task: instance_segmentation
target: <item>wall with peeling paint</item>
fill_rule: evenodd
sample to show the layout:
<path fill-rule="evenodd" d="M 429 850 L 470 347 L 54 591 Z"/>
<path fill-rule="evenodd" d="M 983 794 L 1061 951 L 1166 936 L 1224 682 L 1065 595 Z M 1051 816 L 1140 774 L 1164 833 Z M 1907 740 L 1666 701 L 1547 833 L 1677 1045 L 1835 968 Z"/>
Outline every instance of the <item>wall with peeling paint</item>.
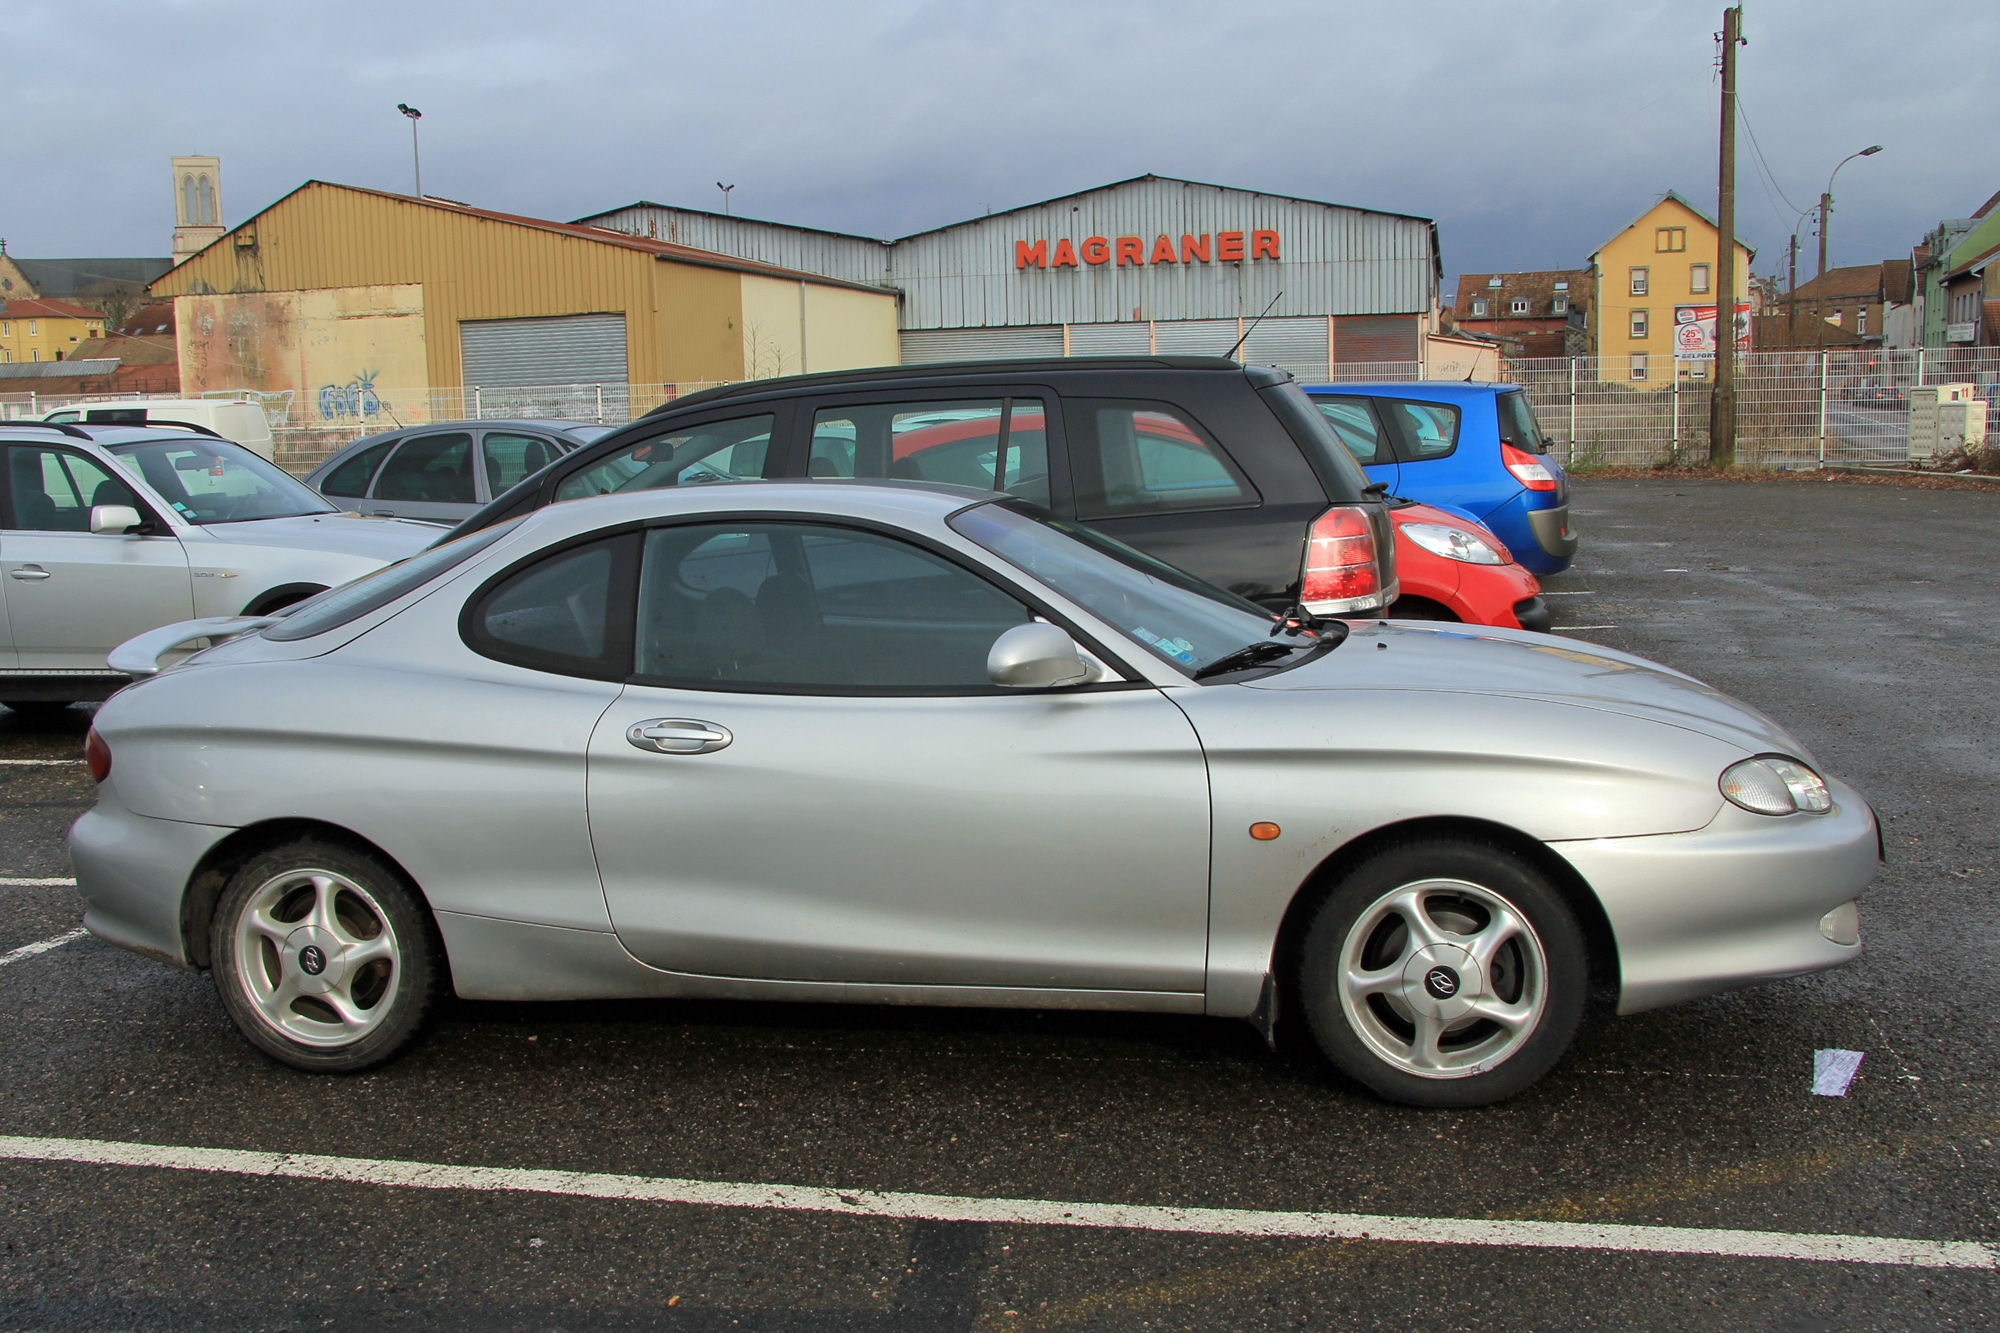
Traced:
<path fill-rule="evenodd" d="M 398 403 L 420 401 L 419 392 L 430 389 L 425 326 L 424 290 L 421 284 L 383 284 L 297 291 L 216 293 L 176 297 L 177 338 L 183 391 L 193 396 L 209 390 L 247 389 L 292 395 L 294 424 L 346 424 L 379 413 L 379 396 L 393 395 Z"/>

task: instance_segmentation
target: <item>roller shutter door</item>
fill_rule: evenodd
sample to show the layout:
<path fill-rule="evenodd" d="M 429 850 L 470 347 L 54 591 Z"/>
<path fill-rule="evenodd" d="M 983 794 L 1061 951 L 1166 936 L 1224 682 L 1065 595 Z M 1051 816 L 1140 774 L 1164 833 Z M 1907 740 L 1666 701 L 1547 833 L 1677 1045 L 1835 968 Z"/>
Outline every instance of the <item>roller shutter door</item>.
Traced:
<path fill-rule="evenodd" d="M 1154 324 L 1155 350 L 1160 355 L 1194 355 L 1227 356 L 1241 335 L 1238 323 L 1233 318 L 1213 320 L 1161 321 Z"/>
<path fill-rule="evenodd" d="M 1247 364 L 1274 366 L 1287 371 L 1302 383 L 1324 383 L 1329 377 L 1329 325 L 1325 316 L 1264 318 L 1249 333 L 1238 359 Z"/>
<path fill-rule="evenodd" d="M 628 378 L 625 316 L 618 314 L 460 322 L 463 383 L 469 388 L 565 385 L 626 385 Z"/>
<path fill-rule="evenodd" d="M 1355 315 L 1335 317 L 1335 351 L 1339 364 L 1401 362 L 1416 364 L 1420 358 L 1418 317 L 1410 315 Z"/>
<path fill-rule="evenodd" d="M 900 336 L 901 359 L 906 364 L 975 360 L 1050 357 L 1062 357 L 1063 342 L 1061 325 L 1044 326 L 918 330 L 904 330 Z"/>
<path fill-rule="evenodd" d="M 1070 354 L 1077 357 L 1147 355 L 1151 354 L 1151 324 L 1142 321 L 1099 324 L 1080 324 L 1070 326 Z"/>

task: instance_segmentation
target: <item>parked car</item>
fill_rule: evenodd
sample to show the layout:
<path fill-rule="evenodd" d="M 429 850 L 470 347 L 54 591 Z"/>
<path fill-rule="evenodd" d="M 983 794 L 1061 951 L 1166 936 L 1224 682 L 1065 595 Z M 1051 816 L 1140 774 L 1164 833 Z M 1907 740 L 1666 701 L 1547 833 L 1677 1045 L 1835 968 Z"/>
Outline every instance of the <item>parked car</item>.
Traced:
<path fill-rule="evenodd" d="M 367 516 L 413 518 L 454 524 L 557 458 L 607 433 L 611 428 L 592 423 L 542 419 L 453 421 L 406 428 L 361 438 L 323 461 L 308 474 L 306 483 L 336 503 L 346 503 Z"/>
<path fill-rule="evenodd" d="M 273 437 L 261 402 L 227 398 L 171 399 L 137 399 L 111 400 L 68 406 L 47 413 L 40 419 L 49 423 L 96 425 L 191 425 L 241 445 L 267 460 L 273 457 Z"/>
<path fill-rule="evenodd" d="M 79 700 L 102 699 L 129 679 L 106 664 L 109 649 L 143 631 L 195 617 L 263 614 L 380 568 L 429 546 L 440 530 L 432 525 L 341 516 L 305 486 L 251 451 L 191 427 L 0 422 L 0 448 L 6 452 L 0 561 L 5 640 L 0 646 L 0 702 L 17 711 L 49 711 Z"/>
<path fill-rule="evenodd" d="M 1317 614 L 1378 613 L 1397 597 L 1395 544 L 1386 507 L 1324 420 L 1284 372 L 1213 357 L 1162 357 L 1023 360 L 911 365 L 762 380 L 695 392 L 552 464 L 481 510 L 454 531 L 465 533 L 543 505 L 612 492 L 766 478 L 907 478 L 1002 490 L 1089 525 L 1276 611 L 1302 604 Z M 1309 543 L 1323 559 L 1301 578 L 1300 549 Z"/>
<path fill-rule="evenodd" d="M 683 486 L 554 505 L 496 524 L 288 611 L 149 679 L 105 704 L 85 745 L 99 797 L 69 835 L 87 926 L 105 940 L 211 974 L 230 1015 L 253 1046 L 300 1070 L 361 1070 L 407 1049 L 447 988 L 474 1000 L 665 996 L 1149 1010 L 1272 1021 L 1296 1013 L 1335 1065 L 1385 1097 L 1423 1105 L 1471 1106 L 1518 1092 L 1556 1064 L 1577 1028 L 1592 977 L 1616 988 L 1622 1013 L 1847 963 L 1860 954 L 1857 897 L 1875 874 L 1879 836 L 1870 807 L 1770 720 L 1687 677 L 1620 652 L 1516 631 L 1278 616 L 1028 502 L 932 481 Z M 141 636 L 112 659 L 143 675 L 161 650 L 218 629 L 206 622 Z"/>
<path fill-rule="evenodd" d="M 1497 534 L 1526 569 L 1543 576 L 1562 572 L 1572 562 L 1578 543 L 1569 523 L 1567 479 L 1524 391 L 1511 385 L 1430 382 L 1315 385 L 1306 390 L 1373 481 L 1386 484 L 1389 493 L 1424 502 L 1485 526 Z"/>

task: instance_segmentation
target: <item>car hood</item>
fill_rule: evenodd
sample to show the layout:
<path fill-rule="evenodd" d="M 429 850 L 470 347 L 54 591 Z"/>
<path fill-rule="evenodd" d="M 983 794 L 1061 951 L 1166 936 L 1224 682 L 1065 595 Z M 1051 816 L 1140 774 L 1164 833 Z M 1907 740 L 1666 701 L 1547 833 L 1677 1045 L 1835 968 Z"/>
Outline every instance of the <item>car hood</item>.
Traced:
<path fill-rule="evenodd" d="M 1406 622 L 1355 622 L 1349 638 L 1338 648 L 1299 666 L 1243 683 L 1260 690 L 1373 690 L 1432 691 L 1523 698 L 1605 711 L 1679 727 L 1756 753 L 1779 752 L 1817 763 L 1796 739 L 1762 713 L 1680 672 L 1614 649 L 1518 630 Z"/>
<path fill-rule="evenodd" d="M 432 544 L 444 529 L 438 525 L 399 519 L 364 518 L 351 514 L 322 514 L 206 525 L 200 530 L 212 538 L 231 543 L 329 552 L 390 562 L 405 559 Z"/>

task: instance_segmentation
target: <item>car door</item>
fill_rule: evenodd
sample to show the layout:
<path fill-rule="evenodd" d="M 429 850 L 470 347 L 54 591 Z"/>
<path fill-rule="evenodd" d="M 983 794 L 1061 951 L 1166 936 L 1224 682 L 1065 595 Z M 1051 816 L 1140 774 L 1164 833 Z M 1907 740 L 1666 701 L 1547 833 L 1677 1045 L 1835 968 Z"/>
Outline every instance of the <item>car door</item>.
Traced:
<path fill-rule="evenodd" d="M 0 533 L 0 572 L 7 582 L 7 620 L 19 669 L 104 671 L 107 652 L 132 636 L 194 615 L 189 562 L 181 543 L 134 488 L 93 457 L 66 447 L 37 444 L 8 444 L 6 530 Z M 102 504 L 131 505 L 147 519 L 153 535 L 93 534 L 89 529 L 91 507 Z"/>
<path fill-rule="evenodd" d="M 362 511 L 368 514 L 455 523 L 471 514 L 477 506 L 473 433 L 467 429 L 419 433 L 403 439 L 382 464 Z"/>
<path fill-rule="evenodd" d="M 504 493 L 518 483 L 563 455 L 567 449 L 551 437 L 514 428 L 481 431 L 479 445 L 480 456 L 478 501 L 482 504 Z"/>
<path fill-rule="evenodd" d="M 635 673 L 592 734 L 587 768 L 590 827 L 613 923 L 627 949 L 650 965 L 676 972 L 777 981 L 1199 993 L 1203 986 L 1208 890 L 1208 799 L 1204 759 L 1188 721 L 1158 690 L 1128 683 L 1066 691 L 1006 691 L 989 684 L 984 659 L 995 637 L 1033 614 L 1018 598 L 950 559 L 899 536 L 823 522 L 714 521 L 658 527 L 645 536 L 637 600 Z M 538 599 L 553 633 L 567 633 L 556 589 Z M 477 617 L 510 615 L 505 588 Z"/>
<path fill-rule="evenodd" d="M 1389 435 L 1379 418 L 1376 405 L 1367 397 L 1313 394 L 1311 399 L 1342 442 L 1368 475 L 1370 481 L 1386 484 L 1389 495 L 1400 495 L 1401 468 Z"/>

